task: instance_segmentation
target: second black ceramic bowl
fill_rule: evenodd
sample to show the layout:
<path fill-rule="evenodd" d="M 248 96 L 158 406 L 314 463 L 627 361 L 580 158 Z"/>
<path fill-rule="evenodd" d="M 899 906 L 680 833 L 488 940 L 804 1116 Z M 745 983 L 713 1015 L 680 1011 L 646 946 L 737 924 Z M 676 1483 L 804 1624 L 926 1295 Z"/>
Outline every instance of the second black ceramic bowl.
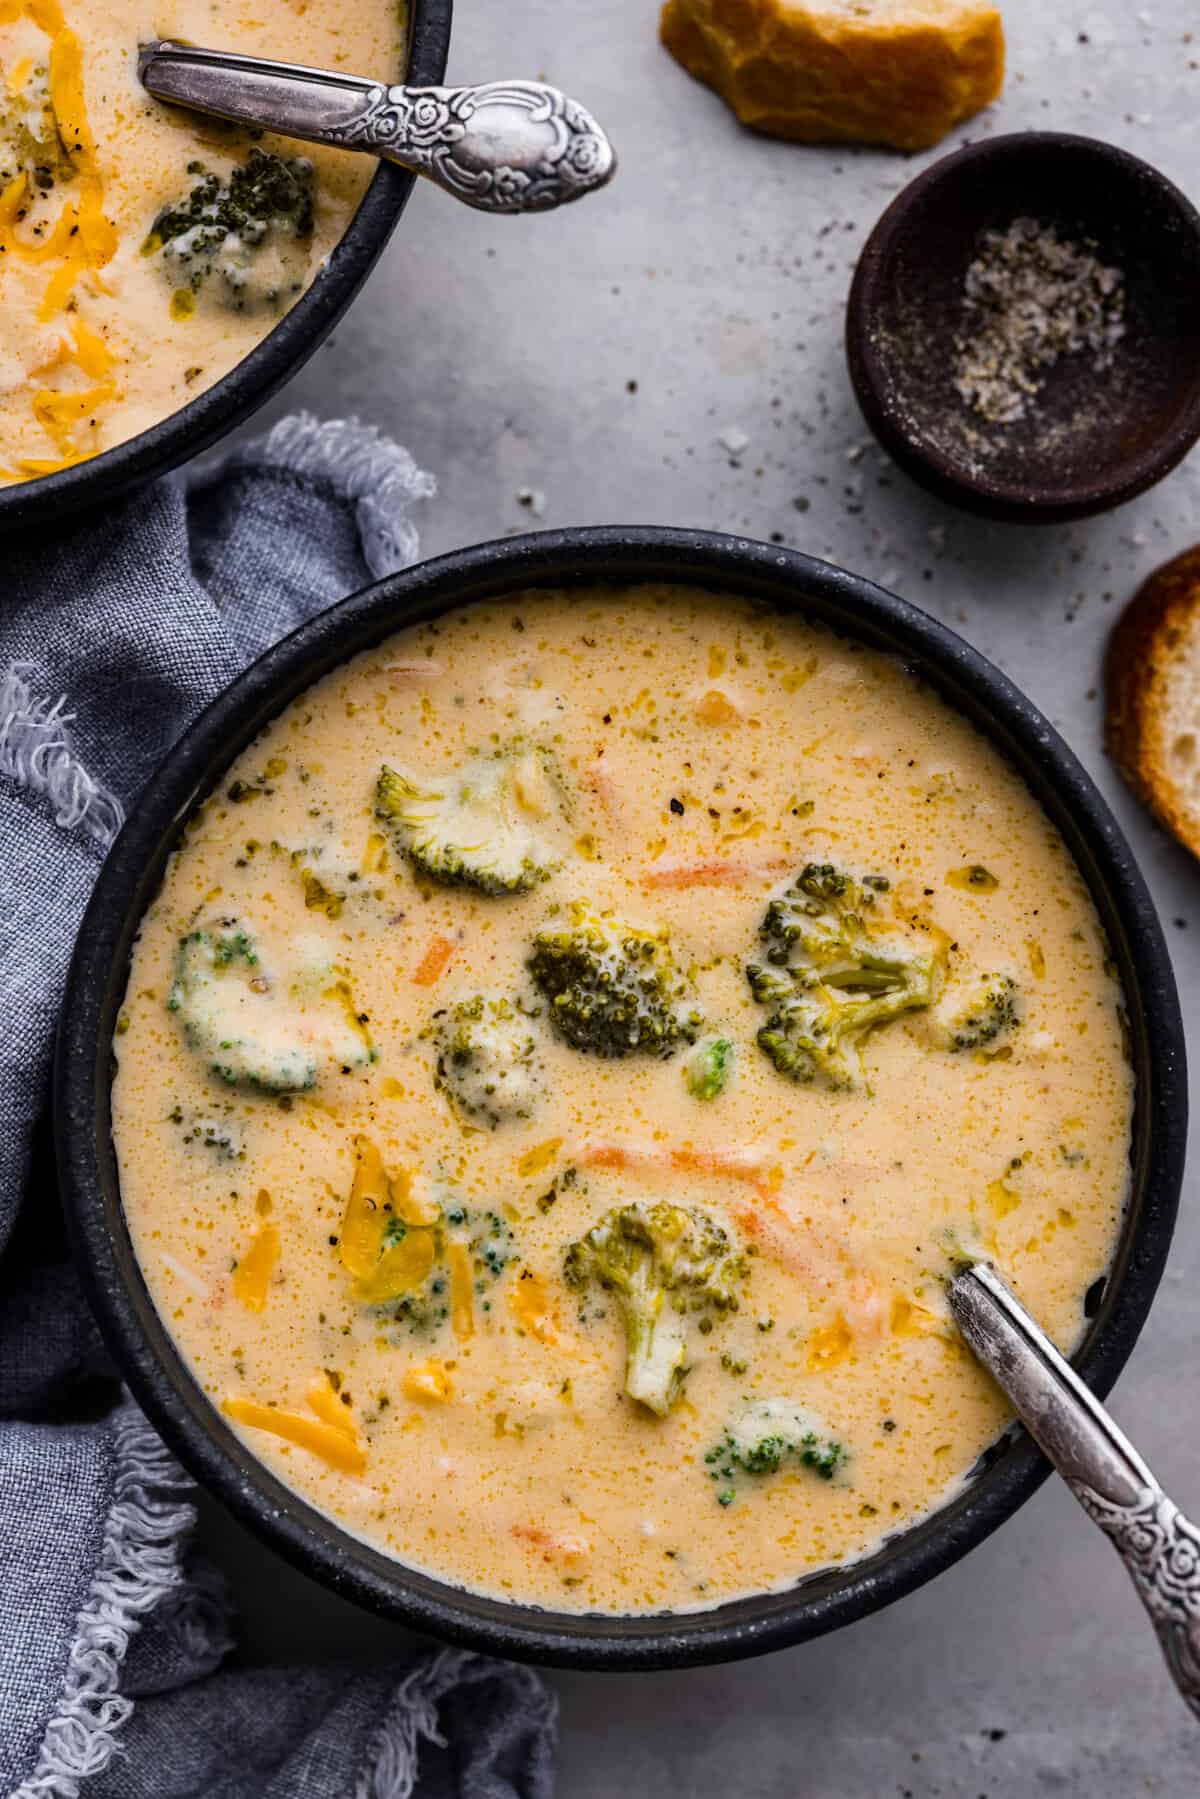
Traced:
<path fill-rule="evenodd" d="M 865 417 L 882 444 L 910 476 L 938 496 L 979 515 L 1013 522 L 1052 524 L 1100 513 L 1143 492 L 1173 469 L 1200 436 L 1200 334 L 1196 330 L 1195 297 L 1200 280 L 1200 214 L 1163 173 L 1126 151 L 1103 141 L 1054 132 L 1026 132 L 982 140 L 943 158 L 917 176 L 885 211 L 862 251 L 847 306 L 846 341 L 851 377 Z M 1021 418 L 1006 426 L 990 426 L 969 410 L 954 386 L 956 339 L 963 328 L 964 283 L 985 231 L 1005 230 L 1019 218 L 1030 218 L 1121 271 L 1125 296 L 1124 333 L 1104 368 L 1086 353 L 1065 356 L 1044 374 L 1044 387 Z"/>
<path fill-rule="evenodd" d="M 1133 1348 L 1159 1281 L 1170 1241 L 1182 1174 L 1187 1096 L 1182 1027 L 1171 967 L 1151 899 L 1112 815 L 1079 763 L 1030 702 L 966 643 L 911 605 L 860 578 L 795 553 L 744 540 L 685 531 L 633 527 L 546 533 L 476 547 L 412 568 L 336 606 L 266 654 L 226 691 L 176 746 L 146 789 L 104 866 L 80 933 L 60 1028 L 55 1101 L 61 1180 L 76 1253 L 96 1315 L 137 1399 L 188 1468 L 269 1545 L 343 1595 L 435 1635 L 496 1653 L 548 1663 L 607 1669 L 655 1668 L 721 1661 L 793 1644 L 861 1617 L 927 1581 L 980 1542 L 1028 1498 L 1048 1471 L 1028 1439 L 1015 1430 L 998 1443 L 954 1501 L 849 1568 L 819 1572 L 786 1592 L 741 1599 L 704 1613 L 623 1618 L 566 1615 L 471 1594 L 407 1568 L 350 1536 L 285 1487 L 258 1462 L 202 1394 L 152 1305 L 132 1248 L 123 1212 L 109 1119 L 113 1032 L 126 985 L 131 944 L 188 812 L 210 792 L 252 738 L 311 683 L 399 628 L 465 604 L 537 588 L 656 581 L 688 582 L 802 615 L 903 660 L 993 741 L 1030 786 L 1073 853 L 1099 911 L 1126 994 L 1129 1050 L 1136 1078 L 1130 1202 L 1109 1280 L 1089 1297 L 1090 1326 L 1076 1363 L 1097 1393 L 1106 1394 Z"/>
<path fill-rule="evenodd" d="M 218 382 L 175 413 L 97 457 L 36 480 L 0 487 L 0 532 L 57 521 L 66 513 L 106 505 L 125 491 L 150 480 L 211 446 L 252 414 L 313 354 L 346 310 L 385 247 L 411 193 L 416 177 L 393 164 L 381 162 L 353 219 L 313 283 L 262 341 Z M 449 50 L 453 0 L 408 0 L 405 79 L 416 85 L 436 84 L 443 78 Z"/>

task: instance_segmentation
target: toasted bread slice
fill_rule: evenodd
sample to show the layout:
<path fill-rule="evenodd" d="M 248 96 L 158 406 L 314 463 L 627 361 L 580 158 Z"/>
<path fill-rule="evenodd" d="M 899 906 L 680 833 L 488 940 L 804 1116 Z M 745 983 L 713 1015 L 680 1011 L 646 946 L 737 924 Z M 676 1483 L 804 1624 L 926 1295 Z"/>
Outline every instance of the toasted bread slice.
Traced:
<path fill-rule="evenodd" d="M 1106 671 L 1106 748 L 1135 792 L 1191 852 L 1200 857 L 1200 550 L 1197 546 L 1166 564 L 1148 579 L 1124 611 L 1110 638 Z"/>
<path fill-rule="evenodd" d="M 818 0 L 809 6 L 793 0 L 667 0 L 661 16 L 661 40 L 688 71 L 720 93 L 743 123 L 765 133 L 801 141 L 860 141 L 916 151 L 936 143 L 954 126 L 996 98 L 1003 84 L 1005 47 L 1000 11 L 981 0 Z"/>

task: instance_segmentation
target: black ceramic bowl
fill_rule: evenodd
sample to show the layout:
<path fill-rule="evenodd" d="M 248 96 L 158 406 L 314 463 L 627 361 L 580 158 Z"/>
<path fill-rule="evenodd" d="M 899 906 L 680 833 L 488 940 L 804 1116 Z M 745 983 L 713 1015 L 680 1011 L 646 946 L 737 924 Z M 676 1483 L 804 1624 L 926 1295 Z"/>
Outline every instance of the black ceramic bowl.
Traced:
<path fill-rule="evenodd" d="M 93 459 L 40 479 L 0 488 L 0 533 L 61 518 L 66 513 L 106 504 L 126 490 L 155 477 L 205 449 L 240 424 L 301 367 L 337 323 L 381 254 L 406 204 L 416 177 L 389 163 L 381 162 L 349 227 L 307 291 L 253 350 L 214 386 L 149 429 Z M 407 0 L 406 80 L 418 85 L 440 83 L 445 70 L 450 42 L 452 0 Z"/>
<path fill-rule="evenodd" d="M 108 857 L 81 929 L 60 1030 L 55 1099 L 61 1178 L 75 1249 L 97 1317 L 137 1399 L 187 1466 L 270 1546 L 346 1597 L 449 1640 L 540 1662 L 607 1669 L 652 1668 L 721 1661 L 799 1642 L 865 1615 L 942 1571 L 985 1537 L 1033 1492 L 1048 1470 L 1027 1438 L 1015 1429 L 986 1456 L 976 1476 L 952 1503 L 850 1568 L 819 1573 L 787 1592 L 739 1600 L 702 1614 L 624 1619 L 568 1616 L 469 1594 L 405 1567 L 352 1538 L 282 1485 L 242 1444 L 195 1384 L 151 1303 L 126 1231 L 110 1129 L 111 1042 L 126 983 L 130 946 L 188 811 L 208 794 L 253 736 L 312 682 L 403 625 L 437 616 L 454 606 L 535 587 L 650 580 L 690 582 L 796 612 L 903 659 L 990 738 L 1018 770 L 1064 837 L 1094 897 L 1124 984 L 1137 1097 L 1132 1152 L 1132 1196 L 1110 1279 L 1090 1304 L 1091 1324 L 1077 1364 L 1099 1394 L 1111 1388 L 1146 1318 L 1167 1254 L 1181 1180 L 1186 1118 L 1184 1045 L 1175 985 L 1155 911 L 1128 847 L 1095 786 L 1046 721 L 1003 675 L 952 633 L 909 604 L 860 578 L 793 552 L 713 534 L 637 527 L 545 533 L 475 547 L 413 568 L 343 602 L 267 653 L 221 696 L 165 759 Z"/>
<path fill-rule="evenodd" d="M 1200 333 L 1196 326 L 1196 295 L 1200 290 L 1200 214 L 1170 181 L 1147 163 L 1110 144 L 1067 134 L 1029 132 L 978 142 L 937 162 L 909 185 L 885 212 L 861 253 L 848 305 L 846 339 L 851 378 L 867 421 L 885 448 L 915 481 L 967 511 L 1014 522 L 1054 523 L 1100 512 L 1138 495 L 1169 472 L 1200 437 Z M 953 385 L 954 339 L 960 327 L 964 278 L 983 230 L 1006 227 L 1020 216 L 1053 227 L 1064 240 L 1093 245 L 1100 260 L 1124 271 L 1125 333 L 1103 373 L 1086 352 L 1065 357 L 1046 372 L 1044 389 L 1019 421 L 991 426 L 968 409 Z"/>

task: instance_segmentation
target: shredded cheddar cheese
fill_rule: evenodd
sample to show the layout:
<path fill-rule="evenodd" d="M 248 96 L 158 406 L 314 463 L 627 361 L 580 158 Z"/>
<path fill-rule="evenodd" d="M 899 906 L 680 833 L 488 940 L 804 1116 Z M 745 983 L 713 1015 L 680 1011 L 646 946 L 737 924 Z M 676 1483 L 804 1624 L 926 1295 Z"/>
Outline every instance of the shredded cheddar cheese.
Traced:
<path fill-rule="evenodd" d="M 343 1217 L 339 1241 L 340 1259 L 347 1272 L 357 1279 L 368 1277 L 372 1273 L 380 1252 L 386 1215 L 385 1210 L 388 1199 L 388 1184 L 378 1147 L 366 1137 L 358 1137 L 355 1143 L 356 1164 L 353 1182 Z"/>
<path fill-rule="evenodd" d="M 808 1370 L 815 1371 L 831 1368 L 841 1362 L 851 1353 L 854 1343 L 854 1333 L 843 1313 L 839 1310 L 829 1323 L 813 1331 L 809 1337 L 807 1360 Z"/>
<path fill-rule="evenodd" d="M 237 1396 L 225 1398 L 221 1410 L 236 1423 L 272 1434 L 305 1450 L 336 1470 L 357 1476 L 364 1474 L 367 1460 L 366 1453 L 349 1432 L 326 1421 Z"/>
<path fill-rule="evenodd" d="M 404 1395 L 410 1400 L 420 1402 L 444 1402 L 453 1396 L 453 1383 L 443 1363 L 434 1358 L 424 1363 L 412 1365 L 404 1373 L 401 1384 Z"/>
<path fill-rule="evenodd" d="M 329 1374 L 325 1373 L 321 1378 L 314 1382 L 307 1395 L 307 1403 L 320 1419 L 331 1428 L 355 1440 L 356 1430 L 350 1408 L 335 1389 Z"/>
<path fill-rule="evenodd" d="M 261 1313 L 265 1307 L 271 1278 L 278 1259 L 280 1244 L 279 1232 L 273 1224 L 267 1223 L 256 1234 L 250 1246 L 239 1261 L 232 1278 L 234 1296 L 252 1312 Z"/>
<path fill-rule="evenodd" d="M 559 1344 L 559 1334 L 556 1328 L 550 1293 L 544 1278 L 526 1269 L 510 1289 L 509 1296 L 512 1313 L 519 1326 L 540 1342 L 553 1346 Z"/>
<path fill-rule="evenodd" d="M 454 1332 L 459 1339 L 465 1341 L 474 1335 L 474 1316 L 470 1254 L 465 1245 L 458 1243 L 448 1245 L 446 1256 L 451 1278 L 451 1315 Z"/>

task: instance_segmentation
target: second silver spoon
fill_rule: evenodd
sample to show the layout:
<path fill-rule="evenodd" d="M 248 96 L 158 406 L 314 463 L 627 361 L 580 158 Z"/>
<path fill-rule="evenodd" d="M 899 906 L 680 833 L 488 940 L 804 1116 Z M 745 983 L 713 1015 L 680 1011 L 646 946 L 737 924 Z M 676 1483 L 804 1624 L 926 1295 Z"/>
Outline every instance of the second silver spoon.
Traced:
<path fill-rule="evenodd" d="M 141 47 L 138 72 L 145 89 L 158 99 L 296 138 L 383 157 L 426 177 L 469 205 L 490 212 L 507 214 L 551 209 L 605 185 L 616 170 L 616 157 L 609 139 L 589 113 L 559 90 L 538 82 L 502 81 L 475 86 L 414 88 L 227 52 L 156 41 Z"/>
<path fill-rule="evenodd" d="M 1194 1714 L 1200 1719 L 1200 1530 L 1180 1512 L 1115 1422 L 992 1268 L 982 1262 L 962 1272 L 949 1288 L 949 1304 L 966 1341 L 1006 1394 L 1029 1431 L 1094 1522 L 1105 1532 L 1124 1562 L 1157 1633 L 1176 1685 Z"/>

